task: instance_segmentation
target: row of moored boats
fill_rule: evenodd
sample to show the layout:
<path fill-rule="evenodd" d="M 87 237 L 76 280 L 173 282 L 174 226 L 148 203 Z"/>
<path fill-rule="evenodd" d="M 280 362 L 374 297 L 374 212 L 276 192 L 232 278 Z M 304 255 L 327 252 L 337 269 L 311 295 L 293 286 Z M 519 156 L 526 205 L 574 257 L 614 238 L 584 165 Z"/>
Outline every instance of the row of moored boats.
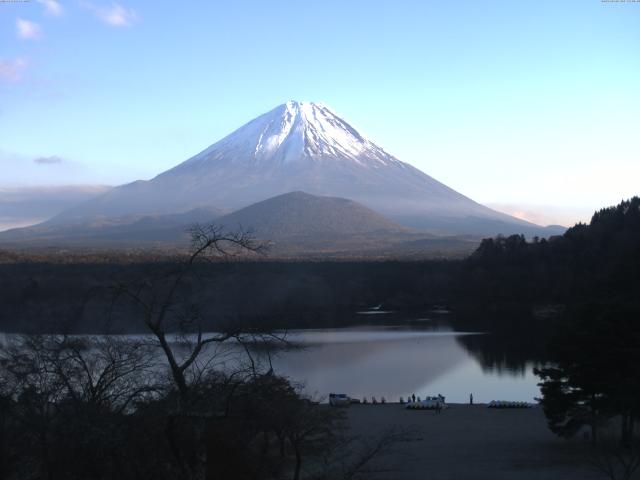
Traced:
<path fill-rule="evenodd" d="M 426 410 L 447 408 L 445 397 L 441 395 L 429 396 L 422 399 L 419 397 L 409 397 L 406 402 L 401 396 L 399 403 L 406 406 L 404 407 L 411 410 Z M 504 409 L 525 408 L 531 408 L 535 405 L 529 402 L 519 401 L 493 400 L 487 404 L 488 408 Z M 329 396 L 329 404 L 333 406 L 345 406 L 354 403 L 368 403 L 367 399 L 362 401 L 351 398 L 345 394 L 339 394 L 331 393 Z M 376 401 L 375 397 L 372 397 L 371 403 L 386 403 L 383 396 L 380 402 Z"/>

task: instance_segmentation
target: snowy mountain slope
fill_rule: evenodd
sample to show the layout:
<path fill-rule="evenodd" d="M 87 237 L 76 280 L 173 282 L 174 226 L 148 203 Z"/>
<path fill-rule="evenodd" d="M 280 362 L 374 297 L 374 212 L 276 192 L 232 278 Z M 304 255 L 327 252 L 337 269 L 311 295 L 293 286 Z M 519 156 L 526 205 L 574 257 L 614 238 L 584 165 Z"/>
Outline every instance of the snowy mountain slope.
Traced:
<path fill-rule="evenodd" d="M 265 199 L 292 191 L 303 191 L 313 195 L 334 196 L 354 200 L 408 226 L 429 229 L 443 233 L 510 233 L 523 230 L 534 231 L 540 227 L 484 207 L 391 155 L 363 136 L 353 127 L 322 104 L 290 101 L 258 117 L 188 160 L 148 181 L 139 181 L 116 188 L 102 196 L 65 212 L 51 221 L 55 223 L 84 221 L 88 218 L 146 214 L 163 214 L 187 211 L 196 207 L 211 206 L 228 210 L 235 210 Z M 490 221 L 486 229 L 482 225 L 483 221 Z"/>

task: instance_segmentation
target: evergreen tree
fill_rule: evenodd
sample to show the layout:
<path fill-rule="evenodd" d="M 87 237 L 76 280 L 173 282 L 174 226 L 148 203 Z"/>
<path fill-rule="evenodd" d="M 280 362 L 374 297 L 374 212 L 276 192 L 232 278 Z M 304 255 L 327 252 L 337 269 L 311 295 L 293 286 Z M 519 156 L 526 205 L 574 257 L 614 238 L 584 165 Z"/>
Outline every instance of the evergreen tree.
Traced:
<path fill-rule="evenodd" d="M 555 366 L 536 370 L 541 379 L 542 405 L 552 431 L 562 436 L 571 437 L 585 425 L 590 426 L 594 440 L 597 436 L 597 427 L 614 416 L 621 419 L 621 439 L 624 444 L 630 444 L 634 434 L 633 427 L 640 414 L 640 372 L 637 367 L 640 363 L 640 311 L 637 307 L 615 304 L 588 304 L 574 310 L 571 315 L 572 321 L 567 324 L 564 331 L 551 346 L 551 356 Z"/>

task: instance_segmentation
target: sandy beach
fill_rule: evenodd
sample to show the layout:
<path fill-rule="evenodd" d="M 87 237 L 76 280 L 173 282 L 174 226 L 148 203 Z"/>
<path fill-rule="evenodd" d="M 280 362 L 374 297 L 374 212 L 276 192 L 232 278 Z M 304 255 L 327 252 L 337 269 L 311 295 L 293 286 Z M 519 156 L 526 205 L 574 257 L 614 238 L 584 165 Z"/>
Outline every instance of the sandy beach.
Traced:
<path fill-rule="evenodd" d="M 372 474 L 371 478 L 438 480 L 521 479 L 595 480 L 603 477 L 588 464 L 589 443 L 582 439 L 564 440 L 554 435 L 547 427 L 545 417 L 540 407 L 525 409 L 491 409 L 482 404 L 471 405 L 453 404 L 439 415 L 432 411 L 412 411 L 399 404 L 351 405 L 347 414 L 351 433 L 371 439 L 394 426 L 415 431 L 413 440 L 394 447 L 394 452 L 376 462 L 375 467 L 393 470 L 389 472 Z"/>

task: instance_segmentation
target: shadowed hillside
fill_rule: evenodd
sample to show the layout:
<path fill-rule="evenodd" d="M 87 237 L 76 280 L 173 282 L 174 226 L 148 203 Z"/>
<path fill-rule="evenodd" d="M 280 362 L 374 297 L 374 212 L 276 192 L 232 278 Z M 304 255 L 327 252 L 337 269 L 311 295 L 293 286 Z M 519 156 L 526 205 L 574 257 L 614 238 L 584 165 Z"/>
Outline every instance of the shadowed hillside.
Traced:
<path fill-rule="evenodd" d="M 408 230 L 370 209 L 354 201 L 342 198 L 316 196 L 297 191 L 285 194 L 257 203 L 221 218 L 218 222 L 233 230 L 240 226 L 251 229 L 259 237 L 276 239 L 299 236 L 317 236 L 344 235 L 380 232 L 408 232 Z"/>

